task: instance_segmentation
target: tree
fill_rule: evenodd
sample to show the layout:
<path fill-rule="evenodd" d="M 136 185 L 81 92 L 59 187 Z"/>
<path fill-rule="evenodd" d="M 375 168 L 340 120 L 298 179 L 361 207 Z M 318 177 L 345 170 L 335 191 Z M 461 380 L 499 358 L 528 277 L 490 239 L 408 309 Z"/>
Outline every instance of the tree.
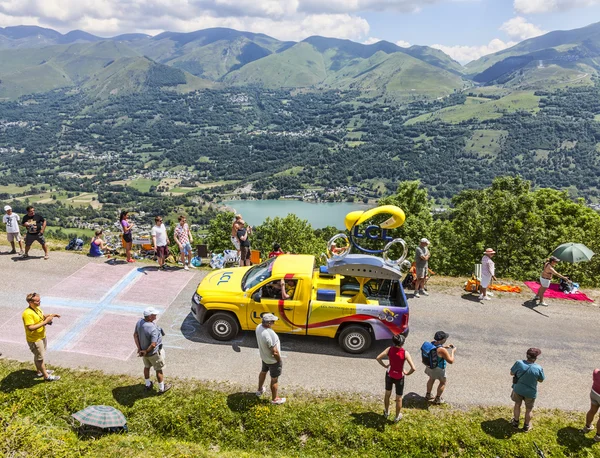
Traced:
<path fill-rule="evenodd" d="M 233 249 L 233 247 L 230 239 L 231 235 L 232 224 L 234 219 L 234 212 L 223 212 L 217 214 L 214 218 L 210 220 L 208 230 L 208 235 L 206 239 L 209 250 L 213 252 L 221 252 L 227 249 Z"/>
<path fill-rule="evenodd" d="M 285 217 L 266 218 L 265 222 L 255 228 L 252 238 L 252 244 L 253 248 L 260 250 L 263 255 L 270 252 L 274 243 L 279 243 L 283 251 L 298 254 L 310 254 L 318 257 L 320 254 L 325 252 L 326 246 L 326 241 L 320 239 L 316 236 L 312 227 L 307 220 L 302 220 L 293 214 L 289 214 Z"/>

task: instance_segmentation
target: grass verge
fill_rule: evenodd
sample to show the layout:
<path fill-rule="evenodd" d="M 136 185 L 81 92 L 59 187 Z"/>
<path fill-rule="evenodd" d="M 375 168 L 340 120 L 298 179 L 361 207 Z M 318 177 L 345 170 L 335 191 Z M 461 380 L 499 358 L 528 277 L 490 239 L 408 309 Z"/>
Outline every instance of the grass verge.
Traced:
<path fill-rule="evenodd" d="M 241 392 L 231 387 L 218 387 L 194 381 L 174 380 L 175 387 L 164 397 L 144 391 L 140 379 L 89 371 L 60 369 L 61 381 L 49 384 L 35 378 L 31 365 L 3 360 L 0 364 L 0 417 L 3 433 L 0 437 L 0 455 L 5 456 L 49 457 L 91 456 L 95 457 L 200 456 L 318 456 L 495 457 L 535 457 L 534 440 L 547 457 L 583 457 L 600 456 L 600 444 L 594 444 L 590 433 L 586 437 L 576 430 L 582 426 L 583 414 L 555 410 L 535 411 L 534 431 L 525 434 L 511 428 L 508 422 L 512 411 L 505 407 L 458 409 L 447 406 L 431 407 L 415 396 L 407 396 L 404 419 L 398 425 L 380 416 L 381 405 L 353 396 L 318 397 L 300 393 L 291 397 L 285 406 L 272 406 L 266 398 L 258 399 L 253 392 Z M 73 429 L 70 414 L 93 404 L 111 405 L 119 409 L 128 417 L 129 433 L 108 435 L 97 438 L 79 437 Z"/>

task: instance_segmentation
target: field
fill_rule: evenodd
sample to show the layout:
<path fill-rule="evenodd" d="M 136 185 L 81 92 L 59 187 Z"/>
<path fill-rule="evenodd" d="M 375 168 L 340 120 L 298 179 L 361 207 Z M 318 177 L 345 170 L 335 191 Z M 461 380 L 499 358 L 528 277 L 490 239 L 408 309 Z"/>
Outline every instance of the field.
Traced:
<path fill-rule="evenodd" d="M 141 192 L 149 192 L 151 187 L 156 186 L 161 182 L 157 180 L 153 180 L 145 178 L 138 178 L 140 179 L 133 180 L 128 182 L 127 185 Z"/>
<path fill-rule="evenodd" d="M 21 186 L 14 184 L 10 185 L 0 185 L 0 193 L 15 194 L 23 193 L 29 191 L 27 190 L 31 189 L 31 185 Z"/>
<path fill-rule="evenodd" d="M 495 157 L 500 150 L 503 140 L 508 135 L 508 131 L 498 130 L 474 130 L 470 139 L 467 140 L 465 149 L 466 151 L 476 153 L 480 156 Z"/>

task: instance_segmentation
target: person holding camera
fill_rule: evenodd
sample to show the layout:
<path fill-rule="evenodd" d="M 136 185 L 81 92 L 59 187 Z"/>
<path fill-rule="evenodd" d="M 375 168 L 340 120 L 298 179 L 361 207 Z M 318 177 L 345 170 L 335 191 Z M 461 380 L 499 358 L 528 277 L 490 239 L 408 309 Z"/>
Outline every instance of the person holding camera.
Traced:
<path fill-rule="evenodd" d="M 425 372 L 429 377 L 427 384 L 426 401 L 432 401 L 436 404 L 440 405 L 446 402 L 441 398 L 447 384 L 446 371 L 447 364 L 454 364 L 456 347 L 453 344 L 445 345 L 449 335 L 443 331 L 437 331 L 434 336 L 434 341 L 430 343 L 435 347 L 435 351 L 437 363 L 435 367 L 426 367 Z M 432 394 L 435 381 L 439 382 L 435 399 Z"/>
<path fill-rule="evenodd" d="M 26 299 L 28 306 L 22 314 L 22 318 L 25 330 L 26 339 L 30 349 L 34 356 L 34 363 L 37 370 L 37 377 L 43 376 L 44 380 L 50 382 L 59 380 L 60 376 L 54 376 L 52 370 L 47 370 L 45 364 L 45 353 L 47 348 L 46 329 L 46 325 L 52 325 L 53 318 L 60 318 L 60 315 L 56 314 L 45 315 L 40 307 L 41 299 L 40 295 L 34 292 L 27 295 Z"/>
<path fill-rule="evenodd" d="M 166 393 L 173 385 L 164 383 L 164 377 L 163 370 L 165 366 L 165 351 L 163 348 L 162 337 L 165 335 L 163 330 L 155 323 L 159 312 L 152 307 L 147 307 L 143 313 L 144 317 L 137 322 L 134 333 L 134 340 L 136 344 L 138 357 L 142 357 L 144 365 L 145 390 L 149 391 L 153 389 L 153 383 L 150 379 L 150 368 L 154 368 L 159 386 L 159 394 Z"/>
<path fill-rule="evenodd" d="M 240 220 L 238 224 L 237 237 L 240 242 L 240 266 L 249 266 L 252 264 L 250 259 L 251 255 L 250 246 L 250 242 L 249 237 L 252 233 L 252 226 L 246 226 L 245 220 Z"/>
<path fill-rule="evenodd" d="M 523 431 L 528 433 L 532 428 L 531 423 L 532 413 L 537 395 L 537 385 L 545 380 L 545 375 L 543 369 L 536 361 L 542 351 L 537 348 L 528 348 L 526 355 L 527 359 L 516 361 L 511 368 L 510 373 L 513 379 L 511 398 L 514 402 L 514 410 L 511 425 L 515 428 L 519 428 L 521 406 L 524 401 L 526 411 L 525 411 Z"/>

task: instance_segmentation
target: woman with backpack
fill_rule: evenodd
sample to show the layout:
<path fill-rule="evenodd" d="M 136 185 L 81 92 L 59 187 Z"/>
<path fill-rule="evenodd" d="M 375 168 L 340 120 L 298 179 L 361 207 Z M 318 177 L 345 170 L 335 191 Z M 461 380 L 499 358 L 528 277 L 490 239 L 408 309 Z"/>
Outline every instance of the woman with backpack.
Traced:
<path fill-rule="evenodd" d="M 403 348 L 405 341 L 405 336 L 399 334 L 394 336 L 392 340 L 393 346 L 386 348 L 376 359 L 379 364 L 387 369 L 385 379 L 384 418 L 389 418 L 389 407 L 392 388 L 395 385 L 396 395 L 396 416 L 394 421 L 397 422 L 401 420 L 403 416 L 401 412 L 405 376 L 409 375 L 415 372 L 416 368 L 408 351 Z M 410 370 L 405 372 L 404 368 L 405 361 L 409 364 Z M 387 364 L 382 361 L 386 356 L 389 362 Z"/>

